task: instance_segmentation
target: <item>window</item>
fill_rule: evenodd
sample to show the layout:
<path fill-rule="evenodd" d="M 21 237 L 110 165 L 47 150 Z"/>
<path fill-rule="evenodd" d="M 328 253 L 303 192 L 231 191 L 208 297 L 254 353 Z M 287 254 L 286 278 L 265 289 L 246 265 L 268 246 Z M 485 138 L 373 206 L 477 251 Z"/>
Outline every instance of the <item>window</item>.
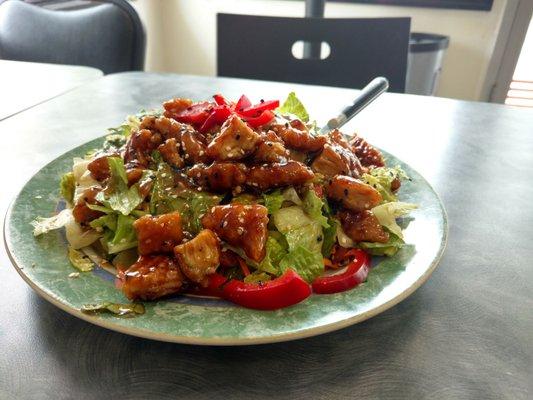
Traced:
<path fill-rule="evenodd" d="M 465 10 L 491 10 L 493 2 L 493 0 L 330 0 L 332 1 L 348 3 L 356 3 L 377 4 L 386 5 L 409 6 L 427 7 L 436 8 L 467 9 Z"/>

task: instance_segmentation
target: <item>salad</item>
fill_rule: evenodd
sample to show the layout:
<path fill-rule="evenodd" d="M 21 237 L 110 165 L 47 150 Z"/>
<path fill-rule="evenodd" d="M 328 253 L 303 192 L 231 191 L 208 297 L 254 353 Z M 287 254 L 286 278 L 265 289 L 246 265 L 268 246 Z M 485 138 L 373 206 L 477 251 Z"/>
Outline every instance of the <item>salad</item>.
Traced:
<path fill-rule="evenodd" d="M 386 166 L 383 154 L 358 135 L 346 137 L 338 129 L 322 135 L 294 93 L 290 93 L 285 102 L 261 100 L 254 104 L 244 94 L 235 103 L 218 94 L 208 101 L 193 102 L 189 99 L 177 98 L 164 102 L 162 110 L 141 113 L 127 118 L 123 125 L 111 130 L 100 148 L 74 160 L 72 169 L 60 178 L 60 191 L 67 208 L 50 218 L 37 218 L 33 223 L 35 236 L 63 227 L 69 244 L 69 259 L 79 271 L 68 276 L 74 277 L 93 268 L 95 257 L 115 275 L 116 286 L 130 301 L 147 301 L 182 293 L 220 297 L 245 307 L 270 310 L 291 306 L 303 300 L 313 293 L 322 295 L 352 289 L 366 280 L 372 255 L 393 256 L 404 244 L 402 231 L 396 220 L 417 206 L 398 201 L 397 194 L 403 180 L 408 178 L 398 166 Z M 107 302 L 104 308 L 113 309 Z"/>

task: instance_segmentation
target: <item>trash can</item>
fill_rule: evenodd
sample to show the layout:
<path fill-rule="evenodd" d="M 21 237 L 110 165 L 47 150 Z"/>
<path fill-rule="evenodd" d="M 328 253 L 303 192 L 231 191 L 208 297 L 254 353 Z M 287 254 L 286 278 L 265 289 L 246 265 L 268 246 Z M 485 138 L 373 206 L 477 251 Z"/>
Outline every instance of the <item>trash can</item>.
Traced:
<path fill-rule="evenodd" d="M 410 38 L 406 83 L 406 93 L 424 95 L 434 95 L 436 91 L 441 70 L 442 62 L 445 51 L 448 47 L 449 43 L 449 37 L 435 34 L 412 32 Z"/>

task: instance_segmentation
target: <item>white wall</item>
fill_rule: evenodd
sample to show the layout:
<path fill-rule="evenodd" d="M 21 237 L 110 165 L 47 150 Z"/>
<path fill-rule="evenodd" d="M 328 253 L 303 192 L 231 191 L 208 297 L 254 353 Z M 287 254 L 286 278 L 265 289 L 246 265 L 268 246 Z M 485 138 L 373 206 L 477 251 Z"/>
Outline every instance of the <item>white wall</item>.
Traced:
<path fill-rule="evenodd" d="M 145 23 L 148 37 L 147 62 L 146 66 L 148 71 L 186 73 L 204 75 L 216 75 L 216 13 L 220 12 L 282 16 L 303 16 L 304 6 L 302 1 L 246 0 L 136 0 L 134 4 Z M 506 0 L 494 0 L 493 8 L 491 12 L 366 5 L 339 3 L 329 3 L 326 7 L 326 17 L 385 17 L 408 16 L 412 17 L 412 31 L 420 31 L 448 35 L 451 42 L 444 62 L 443 73 L 437 95 L 447 97 L 474 100 L 479 100 L 480 95 L 490 59 L 501 23 Z"/>

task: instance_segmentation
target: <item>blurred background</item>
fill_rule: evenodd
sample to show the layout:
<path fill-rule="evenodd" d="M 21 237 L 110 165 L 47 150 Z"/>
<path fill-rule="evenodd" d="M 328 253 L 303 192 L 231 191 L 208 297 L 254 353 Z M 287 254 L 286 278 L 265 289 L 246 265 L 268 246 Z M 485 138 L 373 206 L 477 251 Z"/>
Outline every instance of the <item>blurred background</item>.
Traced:
<path fill-rule="evenodd" d="M 411 39 L 407 60 L 407 71 L 402 71 L 402 61 L 397 62 L 398 74 L 405 75 L 406 86 L 393 91 L 440 96 L 458 99 L 504 103 L 522 106 L 533 106 L 533 30 L 530 26 L 533 1 L 529 0 L 344 0 L 340 1 L 252 0 L 134 0 L 126 3 L 131 4 L 143 23 L 146 35 L 145 71 L 203 75 L 222 75 L 267 78 L 256 71 L 237 73 L 231 66 L 220 72 L 221 59 L 216 59 L 221 44 L 217 40 L 217 14 L 235 14 L 251 16 L 341 18 L 410 18 Z M 65 1 L 55 0 L 29 0 L 25 2 L 53 12 L 74 12 L 107 3 L 82 0 Z M 360 54 L 351 53 L 354 73 L 372 57 L 374 52 L 395 51 L 380 45 L 389 41 L 376 37 Z M 241 40 L 229 45 L 238 48 L 245 43 L 247 37 L 256 33 L 254 29 L 244 31 L 244 21 L 242 27 L 236 26 L 219 27 L 219 35 L 240 29 Z M 278 41 L 277 30 L 272 31 L 255 46 L 259 50 L 267 50 Z M 2 9 L 9 0 L 0 4 L 0 58 L 11 58 L 2 53 L 2 25 L 7 23 L 2 17 Z M 396 37 L 397 31 L 385 29 L 385 37 Z M 354 40 L 353 36 L 347 35 L 338 42 L 345 43 Z M 291 49 L 295 57 L 304 50 L 296 46 Z M 243 59 L 256 56 L 243 50 Z M 322 46 L 322 54 L 336 51 Z M 377 61 L 375 57 L 367 66 L 372 69 Z M 279 68 L 273 59 L 271 69 Z M 272 80 L 284 80 L 275 75 Z M 324 84 L 312 80 L 307 83 Z"/>

